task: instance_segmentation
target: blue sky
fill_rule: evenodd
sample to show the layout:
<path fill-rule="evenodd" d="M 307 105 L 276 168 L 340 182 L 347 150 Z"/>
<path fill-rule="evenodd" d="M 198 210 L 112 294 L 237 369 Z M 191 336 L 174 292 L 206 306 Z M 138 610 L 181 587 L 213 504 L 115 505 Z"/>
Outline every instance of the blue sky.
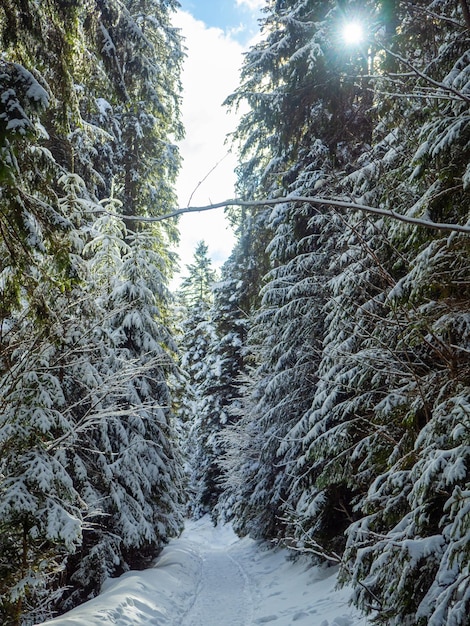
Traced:
<path fill-rule="evenodd" d="M 180 0 L 182 10 L 190 13 L 197 19 L 203 21 L 208 27 L 216 27 L 232 34 L 233 38 L 244 44 L 254 35 L 257 30 L 257 19 L 260 15 L 258 7 L 262 6 L 266 0 L 230 0 Z"/>

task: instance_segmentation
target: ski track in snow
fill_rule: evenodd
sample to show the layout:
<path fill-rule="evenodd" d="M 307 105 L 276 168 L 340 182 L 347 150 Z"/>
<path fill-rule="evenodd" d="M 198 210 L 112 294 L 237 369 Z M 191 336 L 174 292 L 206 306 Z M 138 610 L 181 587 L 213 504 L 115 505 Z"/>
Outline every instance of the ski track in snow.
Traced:
<path fill-rule="evenodd" d="M 220 549 L 207 549 L 202 557 L 202 566 L 194 602 L 181 621 L 175 622 L 175 626 L 223 626 L 253 626 L 253 600 L 249 589 L 248 578 L 241 566 L 228 552 Z"/>

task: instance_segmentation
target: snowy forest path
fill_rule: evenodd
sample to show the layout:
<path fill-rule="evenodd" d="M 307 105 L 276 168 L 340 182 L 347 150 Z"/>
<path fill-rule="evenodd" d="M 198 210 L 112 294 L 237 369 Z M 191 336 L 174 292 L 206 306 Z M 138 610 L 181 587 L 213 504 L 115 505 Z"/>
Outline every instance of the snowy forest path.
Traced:
<path fill-rule="evenodd" d="M 199 547 L 199 555 L 202 561 L 201 570 L 194 601 L 188 610 L 179 626 L 221 626 L 251 626 L 253 622 L 253 600 L 248 576 L 236 558 L 230 554 L 230 548 L 216 547 Z"/>
<path fill-rule="evenodd" d="M 108 580 L 101 594 L 55 619 L 43 622 L 41 626 L 261 626 L 272 623 L 277 626 L 366 626 L 367 621 L 348 606 L 350 589 L 336 590 L 337 568 L 315 567 L 306 559 L 291 560 L 288 553 L 283 549 L 272 550 L 247 537 L 239 539 L 229 525 L 212 526 L 210 518 L 206 517 L 196 521 L 188 521 L 181 537 L 172 540 L 157 559 L 154 566 L 142 571 L 129 571 L 118 578 Z"/>

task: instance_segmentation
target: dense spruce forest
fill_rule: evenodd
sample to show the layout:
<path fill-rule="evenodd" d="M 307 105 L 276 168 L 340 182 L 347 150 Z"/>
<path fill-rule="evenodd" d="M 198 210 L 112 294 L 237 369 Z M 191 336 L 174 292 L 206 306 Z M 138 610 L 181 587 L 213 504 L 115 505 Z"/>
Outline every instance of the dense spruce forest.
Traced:
<path fill-rule="evenodd" d="M 177 209 L 174 186 L 180 163 L 176 144 L 183 135 L 179 113 L 184 42 L 171 23 L 177 0 L 0 0 L 0 622 L 6 626 L 31 626 L 96 595 L 106 577 L 149 565 L 167 541 L 181 531 L 185 514 L 231 522 L 238 533 L 283 546 L 339 567 L 339 581 L 353 587 L 352 601 L 376 624 L 387 626 L 467 626 L 470 607 L 470 8 L 468 0 L 266 0 L 258 40 L 246 54 L 237 92 L 227 95 L 227 105 L 245 111 L 232 140 L 239 152 L 238 189 L 240 200 L 257 205 L 226 208 L 238 241 L 218 278 L 202 241 L 177 295 L 167 289 L 176 265 L 177 219 L 157 219 Z M 340 37 L 341 25 L 353 17 L 362 21 L 366 36 L 361 44 L 347 47 Z"/>

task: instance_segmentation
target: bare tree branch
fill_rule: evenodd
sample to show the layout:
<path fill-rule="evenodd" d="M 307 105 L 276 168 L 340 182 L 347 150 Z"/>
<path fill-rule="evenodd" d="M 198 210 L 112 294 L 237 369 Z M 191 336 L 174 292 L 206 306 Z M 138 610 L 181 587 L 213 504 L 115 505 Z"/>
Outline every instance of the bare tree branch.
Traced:
<path fill-rule="evenodd" d="M 299 196 L 291 195 L 286 197 L 253 201 L 245 201 L 238 199 L 231 199 L 203 206 L 180 208 L 166 214 L 155 217 L 120 215 L 102 209 L 102 212 L 118 217 L 123 220 L 129 220 L 150 223 L 160 222 L 187 213 L 202 212 L 231 206 L 248 207 L 265 207 L 288 203 L 298 203 L 329 206 L 342 209 L 351 209 L 386 217 L 406 223 L 432 229 L 470 234 L 470 225 L 464 225 L 449 223 L 441 223 L 397 213 L 393 211 L 370 206 L 349 200 L 342 200 L 313 196 Z"/>
<path fill-rule="evenodd" d="M 412 1 L 406 3 L 408 10 L 412 12 L 419 17 L 421 16 L 430 17 L 435 20 L 437 20 L 451 24 L 455 27 L 462 29 L 466 27 L 459 21 L 441 13 L 435 12 L 429 9 L 429 7 L 424 7 L 416 6 L 416 2 L 410 2 Z M 460 0 L 463 9 L 463 4 L 466 3 L 466 0 Z"/>
<path fill-rule="evenodd" d="M 220 159 L 217 162 L 198 183 L 192 192 L 189 198 L 187 207 L 188 206 L 189 206 L 195 193 L 200 187 L 217 168 L 229 155 L 231 151 L 227 151 L 225 155 Z"/>
<path fill-rule="evenodd" d="M 394 52 L 389 49 L 384 47 L 385 52 L 393 57 L 403 64 L 411 70 L 418 76 L 422 78 L 429 83 L 445 92 L 451 93 L 459 99 L 464 101 L 470 104 L 470 96 L 456 89 L 451 86 L 441 82 L 435 80 L 417 68 L 409 61 L 400 55 Z"/>

